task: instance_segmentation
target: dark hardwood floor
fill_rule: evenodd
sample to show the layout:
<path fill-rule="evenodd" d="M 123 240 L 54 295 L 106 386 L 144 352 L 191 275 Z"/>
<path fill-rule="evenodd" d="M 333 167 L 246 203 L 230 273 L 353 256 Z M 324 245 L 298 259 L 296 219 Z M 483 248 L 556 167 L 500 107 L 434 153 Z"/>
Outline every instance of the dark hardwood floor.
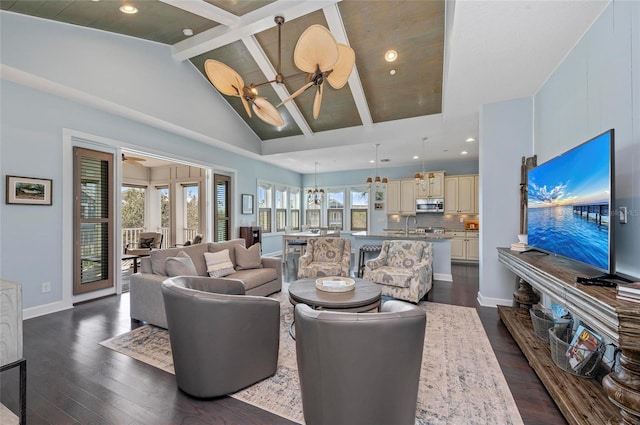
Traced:
<path fill-rule="evenodd" d="M 197 400 L 185 395 L 176 387 L 174 376 L 155 368 L 98 345 L 100 341 L 125 332 L 139 325 L 129 319 L 129 293 L 79 305 L 72 309 L 24 321 L 24 354 L 27 361 L 27 420 L 29 425 L 50 424 L 182 424 L 189 425 L 210 424 L 269 425 L 294 423 L 229 397 L 212 400 Z M 561 414 L 498 317 L 496 309 L 477 306 L 478 266 L 457 264 L 453 268 L 453 282 L 436 281 L 429 301 L 476 307 L 480 317 L 517 404 L 525 424 L 567 424 Z M 0 381 L 0 401 L 17 412 L 18 376 L 17 369 L 2 373 Z M 292 257 L 284 267 L 285 282 L 294 281 L 297 258 Z"/>

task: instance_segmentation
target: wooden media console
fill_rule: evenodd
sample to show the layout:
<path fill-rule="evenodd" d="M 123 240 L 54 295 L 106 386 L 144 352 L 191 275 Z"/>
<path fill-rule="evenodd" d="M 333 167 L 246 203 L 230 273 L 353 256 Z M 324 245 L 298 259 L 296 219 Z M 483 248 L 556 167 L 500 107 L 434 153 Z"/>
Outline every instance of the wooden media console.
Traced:
<path fill-rule="evenodd" d="M 551 359 L 549 346 L 536 338 L 526 311 L 510 307 L 499 307 L 500 316 L 543 383 L 570 424 L 590 424 L 607 422 L 611 425 L 623 425 L 640 424 L 640 305 L 633 303 L 617 300 L 615 288 L 583 285 L 575 282 L 576 277 L 598 275 L 598 271 L 583 264 L 564 258 L 535 251 L 518 252 L 505 248 L 498 248 L 498 258 L 501 263 L 534 288 L 562 304 L 576 317 L 588 324 L 592 329 L 621 348 L 620 372 L 612 372 L 603 378 L 602 385 L 596 381 L 574 376 L 555 366 Z"/>

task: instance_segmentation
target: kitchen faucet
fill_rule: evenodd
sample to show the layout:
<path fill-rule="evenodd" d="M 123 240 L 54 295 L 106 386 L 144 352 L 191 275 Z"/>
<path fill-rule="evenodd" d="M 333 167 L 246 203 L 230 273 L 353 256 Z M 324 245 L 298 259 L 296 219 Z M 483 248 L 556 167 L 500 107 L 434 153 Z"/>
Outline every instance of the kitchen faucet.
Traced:
<path fill-rule="evenodd" d="M 417 225 L 417 218 L 414 216 L 408 216 L 410 215 L 406 216 L 405 225 L 404 231 L 405 235 L 408 235 L 409 229 L 409 219 L 412 218 L 413 218 L 414 225 L 418 226 Z"/>

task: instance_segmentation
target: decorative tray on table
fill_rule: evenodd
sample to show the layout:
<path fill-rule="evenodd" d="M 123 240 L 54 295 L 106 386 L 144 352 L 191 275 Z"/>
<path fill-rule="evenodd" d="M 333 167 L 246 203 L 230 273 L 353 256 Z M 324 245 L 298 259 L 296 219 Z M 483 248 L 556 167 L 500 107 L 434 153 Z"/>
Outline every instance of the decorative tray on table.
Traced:
<path fill-rule="evenodd" d="M 330 292 L 345 292 L 353 290 L 355 286 L 355 280 L 347 277 L 324 277 L 316 279 L 316 288 L 323 291 Z"/>

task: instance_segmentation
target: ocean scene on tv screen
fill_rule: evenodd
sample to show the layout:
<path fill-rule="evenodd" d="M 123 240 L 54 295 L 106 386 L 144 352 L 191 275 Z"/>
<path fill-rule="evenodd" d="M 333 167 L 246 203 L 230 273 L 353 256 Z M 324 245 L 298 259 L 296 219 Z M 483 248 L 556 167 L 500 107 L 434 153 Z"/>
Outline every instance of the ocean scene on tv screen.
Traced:
<path fill-rule="evenodd" d="M 528 178 L 528 244 L 533 247 L 564 256 L 589 264 L 605 271 L 609 271 L 609 217 L 610 187 L 610 133 L 606 133 L 561 155 L 529 171 Z"/>

